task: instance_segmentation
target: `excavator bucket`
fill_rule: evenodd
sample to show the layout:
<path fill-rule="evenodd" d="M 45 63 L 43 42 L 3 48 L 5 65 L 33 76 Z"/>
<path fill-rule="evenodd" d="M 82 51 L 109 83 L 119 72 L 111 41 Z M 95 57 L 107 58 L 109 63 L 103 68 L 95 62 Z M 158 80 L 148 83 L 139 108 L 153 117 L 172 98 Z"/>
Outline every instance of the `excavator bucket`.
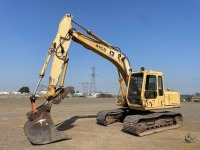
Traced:
<path fill-rule="evenodd" d="M 31 115 L 35 117 L 31 119 L 31 118 L 25 123 L 24 127 L 24 131 L 29 141 L 33 144 L 46 144 L 62 140 L 66 140 L 68 138 L 63 135 L 62 135 L 60 131 L 58 131 L 54 125 L 53 121 L 50 115 L 50 111 L 47 110 L 45 105 L 41 105 L 37 110 L 37 112 L 30 114 L 30 113 L 27 115 Z"/>
<path fill-rule="evenodd" d="M 53 121 L 50 115 L 50 111 L 52 104 L 53 101 L 48 101 L 43 104 L 36 109 L 36 112 L 31 111 L 27 113 L 27 116 L 28 120 L 25 124 L 24 126 L 24 130 L 25 134 L 30 142 L 33 144 L 37 145 L 46 144 L 58 141 L 65 140 L 69 139 L 59 131 L 57 129 L 53 122 Z M 59 97 L 59 101 L 61 97 L 63 100 L 65 96 L 64 95 L 68 94 L 70 92 L 70 88 L 66 88 L 58 97 Z M 53 100 L 57 99 L 57 97 Z"/>

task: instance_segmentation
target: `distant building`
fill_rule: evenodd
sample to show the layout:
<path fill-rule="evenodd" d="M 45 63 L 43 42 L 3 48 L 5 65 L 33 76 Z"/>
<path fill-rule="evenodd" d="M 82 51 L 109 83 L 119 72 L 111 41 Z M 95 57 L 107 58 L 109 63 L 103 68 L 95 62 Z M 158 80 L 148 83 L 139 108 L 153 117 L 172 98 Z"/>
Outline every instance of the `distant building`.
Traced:
<path fill-rule="evenodd" d="M 192 101 L 195 102 L 200 102 L 200 96 L 192 96 Z"/>
<path fill-rule="evenodd" d="M 11 94 L 9 92 L 1 91 L 0 94 Z"/>
<path fill-rule="evenodd" d="M 99 93 L 90 93 L 89 96 L 86 97 L 90 98 L 96 98 L 101 94 Z"/>
<path fill-rule="evenodd" d="M 39 94 L 44 95 L 47 93 L 47 90 L 43 90 L 39 92 Z"/>
<path fill-rule="evenodd" d="M 76 93 L 75 92 L 74 97 L 84 97 L 84 94 L 82 93 Z"/>
<path fill-rule="evenodd" d="M 11 92 L 11 94 L 20 95 L 21 93 L 22 92 L 18 92 L 14 91 L 15 92 Z"/>

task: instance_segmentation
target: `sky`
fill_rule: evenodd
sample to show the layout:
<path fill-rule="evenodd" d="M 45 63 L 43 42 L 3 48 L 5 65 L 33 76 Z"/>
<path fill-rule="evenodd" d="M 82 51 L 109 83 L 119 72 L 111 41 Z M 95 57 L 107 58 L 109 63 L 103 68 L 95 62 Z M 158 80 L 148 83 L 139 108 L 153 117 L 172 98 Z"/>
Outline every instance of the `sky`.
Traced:
<path fill-rule="evenodd" d="M 141 67 L 151 70 L 161 71 L 164 73 L 165 89 L 170 88 L 183 94 L 192 94 L 200 91 L 200 0 L 158 0 L 100 0 L 102 1 L 88 0 L 84 1 L 78 0 L 42 0 L 0 0 L 0 66 L 1 70 L 0 79 L 0 91 L 17 91 L 23 86 L 28 86 L 33 92 L 38 81 L 39 74 L 41 70 L 47 54 L 48 49 L 56 36 L 59 23 L 65 14 L 69 13 L 73 15 L 73 19 L 86 28 L 91 30 L 97 35 L 106 41 L 110 44 L 120 48 L 122 52 L 127 55 L 134 71 L 140 70 Z M 92 67 L 96 66 L 96 82 L 98 91 L 109 92 L 115 94 L 119 92 L 118 75 L 117 70 L 113 64 L 76 43 L 72 41 L 69 51 L 69 64 L 66 77 L 65 86 L 73 85 L 77 91 L 83 91 L 82 83 L 91 81 Z M 45 76 L 42 81 L 43 86 L 48 84 L 49 70 L 48 69 Z M 72 24 L 73 27 L 83 32 L 78 26 Z"/>

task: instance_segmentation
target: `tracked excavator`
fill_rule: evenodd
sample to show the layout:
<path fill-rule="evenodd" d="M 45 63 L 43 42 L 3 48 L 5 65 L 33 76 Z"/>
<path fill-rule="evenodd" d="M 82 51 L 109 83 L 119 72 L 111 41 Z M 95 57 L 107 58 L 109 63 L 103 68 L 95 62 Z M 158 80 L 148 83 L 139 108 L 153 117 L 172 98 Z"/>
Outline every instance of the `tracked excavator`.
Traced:
<path fill-rule="evenodd" d="M 119 108 L 112 110 L 102 110 L 98 112 L 96 116 L 97 124 L 105 126 L 118 122 L 123 122 L 123 127 L 122 131 L 138 136 L 142 136 L 151 134 L 162 131 L 179 127 L 183 120 L 182 115 L 179 113 L 168 111 L 163 111 L 163 109 L 177 108 L 180 107 L 180 93 L 171 91 L 169 90 L 165 91 L 164 88 L 163 73 L 161 72 L 151 70 L 147 70 L 143 67 L 138 71 L 132 71 L 132 69 L 128 57 L 118 48 L 109 44 L 91 31 L 86 29 L 75 21 L 73 19 L 72 15 L 66 14 L 60 22 L 57 34 L 48 51 L 48 54 L 43 67 L 39 75 L 39 80 L 34 93 L 30 98 L 31 104 L 31 111 L 27 113 L 27 121 L 24 126 L 24 131 L 29 141 L 33 144 L 45 144 L 68 139 L 68 137 L 64 136 L 61 131 L 58 131 L 50 115 L 50 111 L 53 104 L 59 104 L 74 87 L 63 88 L 66 73 L 69 60 L 68 53 L 70 42 L 73 41 L 83 46 L 114 64 L 118 71 L 121 95 L 117 98 L 116 103 Z M 36 95 L 39 86 L 52 56 L 53 58 L 46 95 L 42 97 Z M 38 107 L 36 105 L 36 101 L 39 99 L 44 99 L 44 104 Z M 86 32 L 86 35 L 71 26 L 74 24 Z"/>

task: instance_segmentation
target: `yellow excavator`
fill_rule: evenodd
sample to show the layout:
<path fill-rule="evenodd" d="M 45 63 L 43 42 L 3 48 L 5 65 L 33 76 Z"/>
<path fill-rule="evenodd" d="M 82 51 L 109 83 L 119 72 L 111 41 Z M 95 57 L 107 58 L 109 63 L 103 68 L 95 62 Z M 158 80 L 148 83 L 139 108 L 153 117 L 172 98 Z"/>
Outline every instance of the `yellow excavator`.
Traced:
<path fill-rule="evenodd" d="M 24 126 L 24 131 L 29 141 L 33 144 L 46 144 L 67 139 L 69 139 L 61 133 L 62 132 L 57 130 L 50 115 L 50 111 L 53 104 L 59 104 L 74 87 L 63 88 L 69 59 L 68 56 L 68 51 L 71 40 L 81 45 L 104 58 L 113 63 L 118 70 L 120 90 L 122 95 L 118 97 L 116 103 L 119 108 L 112 110 L 103 110 L 98 112 L 96 116 L 97 124 L 105 126 L 118 122 L 123 122 L 123 127 L 122 131 L 138 136 L 142 136 L 151 134 L 162 131 L 179 127 L 183 120 L 182 115 L 179 113 L 168 111 L 154 111 L 156 110 L 160 110 L 180 107 L 180 93 L 176 92 L 172 92 L 168 89 L 166 92 L 164 89 L 163 73 L 151 70 L 147 70 L 143 67 L 138 71 L 133 72 L 128 57 L 122 53 L 120 49 L 107 43 L 91 31 L 83 27 L 75 21 L 73 19 L 72 15 L 66 14 L 60 22 L 57 34 L 48 51 L 48 54 L 41 72 L 39 75 L 39 80 L 34 93 L 30 98 L 32 110 L 26 114 L 28 119 Z M 51 57 L 53 58 L 46 95 L 42 97 L 36 96 L 41 80 L 44 76 Z M 72 23 L 79 27 L 87 33 L 87 35 L 84 34 L 72 27 Z M 36 108 L 36 100 L 43 99 L 46 101 L 40 106 Z"/>

